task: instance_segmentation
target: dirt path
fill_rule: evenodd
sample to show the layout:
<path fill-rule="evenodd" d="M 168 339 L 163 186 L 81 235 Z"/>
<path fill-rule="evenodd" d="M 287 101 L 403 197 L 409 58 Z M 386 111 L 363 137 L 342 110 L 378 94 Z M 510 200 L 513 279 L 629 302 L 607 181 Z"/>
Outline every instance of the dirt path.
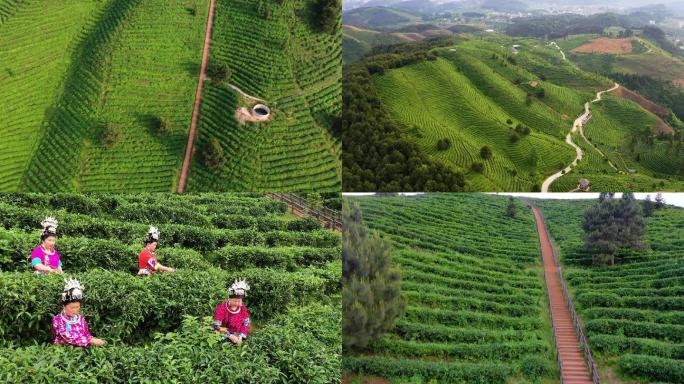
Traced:
<path fill-rule="evenodd" d="M 199 78 L 189 134 L 188 135 L 188 141 L 186 147 L 185 155 L 179 179 L 177 190 L 178 193 L 184 193 L 186 188 L 187 180 L 194 147 L 194 142 L 196 137 L 197 123 L 199 118 L 202 95 L 203 88 L 203 84 L 206 78 L 206 68 L 209 56 L 209 52 L 213 22 L 215 11 L 215 0 L 210 0 L 210 5 L 207 23 Z"/>
<path fill-rule="evenodd" d="M 251 99 L 257 101 L 261 102 L 266 103 L 266 100 L 261 99 L 254 96 L 252 96 L 248 94 L 243 91 L 238 87 L 232 84 L 228 84 L 229 87 L 242 95 L 243 97 Z"/>
<path fill-rule="evenodd" d="M 596 98 L 590 102 L 586 102 L 584 106 L 584 112 L 574 121 L 572 129 L 566 136 L 565 142 L 572 146 L 576 152 L 576 156 L 572 163 L 560 171 L 548 177 L 542 184 L 541 192 L 547 192 L 551 184 L 556 180 L 562 176 L 569 173 L 572 169 L 582 159 L 584 152 L 580 147 L 573 142 L 572 137 L 573 133 L 579 130 L 581 136 L 585 141 L 589 145 L 605 158 L 607 157 L 588 140 L 584 134 L 583 127 L 591 117 L 590 108 L 589 110 L 590 104 L 601 100 L 602 95 L 607 92 L 613 91 L 620 86 L 616 83 L 612 88 L 598 92 Z M 615 165 L 608 161 L 609 165 L 617 171 Z"/>
<path fill-rule="evenodd" d="M 548 45 L 554 45 L 560 52 L 562 56 L 563 60 L 567 60 L 565 54 L 562 49 L 558 46 L 556 42 L 552 42 Z"/>
<path fill-rule="evenodd" d="M 536 222 L 542 255 L 545 278 L 551 311 L 554 333 L 561 367 L 562 383 L 567 384 L 592 384 L 588 368 L 585 363 L 578 338 L 569 309 L 564 299 L 563 292 L 558 273 L 558 266 L 554 258 L 550 240 L 540 213 L 536 207 L 532 207 Z"/>

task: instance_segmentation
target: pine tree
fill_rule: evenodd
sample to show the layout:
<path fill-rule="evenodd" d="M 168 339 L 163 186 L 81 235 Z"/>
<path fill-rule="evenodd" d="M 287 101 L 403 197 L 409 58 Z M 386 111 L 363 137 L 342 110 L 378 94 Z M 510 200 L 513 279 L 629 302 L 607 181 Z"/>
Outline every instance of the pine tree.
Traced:
<path fill-rule="evenodd" d="M 661 193 L 657 193 L 655 200 L 655 208 L 658 209 L 663 208 L 665 204 L 665 200 Z"/>
<path fill-rule="evenodd" d="M 506 211 L 506 216 L 507 216 L 511 218 L 515 218 L 517 214 L 517 208 L 513 197 L 511 196 L 509 199 Z"/>
<path fill-rule="evenodd" d="M 643 237 L 645 230 L 645 223 L 640 205 L 633 199 L 633 194 L 626 194 L 620 199 L 606 198 L 585 212 L 582 227 L 585 232 L 583 238 L 586 250 L 592 255 L 593 263 L 598 265 L 603 264 L 614 265 L 616 252 L 622 248 L 643 249 Z"/>
<path fill-rule="evenodd" d="M 399 272 L 392 267 L 391 244 L 377 234 L 368 231 L 362 221 L 361 208 L 357 205 L 351 207 L 345 202 L 343 209 L 343 255 L 342 278 L 343 282 L 342 295 L 343 325 L 342 323 L 343 343 L 345 350 L 359 350 L 365 348 L 372 340 L 376 340 L 393 327 L 397 319 L 404 314 L 405 301 L 401 296 L 401 277 Z"/>
<path fill-rule="evenodd" d="M 651 217 L 653 213 L 654 207 L 654 205 L 651 199 L 650 195 L 647 195 L 643 202 L 642 206 L 644 217 Z"/>

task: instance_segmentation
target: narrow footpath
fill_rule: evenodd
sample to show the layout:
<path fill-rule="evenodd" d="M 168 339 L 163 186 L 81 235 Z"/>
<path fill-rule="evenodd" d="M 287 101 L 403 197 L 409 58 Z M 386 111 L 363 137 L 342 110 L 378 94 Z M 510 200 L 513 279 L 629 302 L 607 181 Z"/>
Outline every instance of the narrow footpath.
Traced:
<path fill-rule="evenodd" d="M 203 84 L 206 78 L 206 69 L 209 57 L 209 51 L 211 40 L 211 35 L 215 11 L 215 0 L 210 0 L 210 5 L 207 23 L 199 78 L 189 134 L 184 159 L 179 178 L 178 185 L 176 192 L 181 193 L 185 192 L 190 165 L 194 148 L 194 144 L 197 132 L 197 124 L 199 119 L 203 88 Z"/>
<path fill-rule="evenodd" d="M 579 341 L 569 309 L 564 299 L 563 292 L 558 273 L 558 268 L 553 255 L 552 246 L 541 215 L 537 207 L 532 207 L 536 222 L 541 248 L 546 283 L 554 328 L 554 335 L 558 350 L 563 384 L 593 384 L 581 350 Z"/>

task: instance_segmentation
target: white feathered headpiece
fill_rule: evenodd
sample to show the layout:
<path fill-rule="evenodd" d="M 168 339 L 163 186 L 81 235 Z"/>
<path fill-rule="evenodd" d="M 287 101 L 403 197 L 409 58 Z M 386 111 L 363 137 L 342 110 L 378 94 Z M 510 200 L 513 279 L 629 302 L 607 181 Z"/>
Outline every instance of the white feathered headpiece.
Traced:
<path fill-rule="evenodd" d="M 84 288 L 77 279 L 70 279 L 69 280 L 65 280 L 65 284 L 64 289 L 61 296 L 63 304 L 64 303 L 83 299 L 83 292 Z"/>
<path fill-rule="evenodd" d="M 235 281 L 229 289 L 229 296 L 231 297 L 235 296 L 239 296 L 243 297 L 246 296 L 246 293 L 250 288 L 246 280 L 238 280 L 236 279 Z"/>
<path fill-rule="evenodd" d="M 151 225 L 148 231 L 148 239 L 151 240 L 158 241 L 159 239 L 159 233 L 160 235 L 159 229 Z"/>
<path fill-rule="evenodd" d="M 57 220 L 53 217 L 46 217 L 41 223 L 43 234 L 56 234 L 58 224 Z"/>

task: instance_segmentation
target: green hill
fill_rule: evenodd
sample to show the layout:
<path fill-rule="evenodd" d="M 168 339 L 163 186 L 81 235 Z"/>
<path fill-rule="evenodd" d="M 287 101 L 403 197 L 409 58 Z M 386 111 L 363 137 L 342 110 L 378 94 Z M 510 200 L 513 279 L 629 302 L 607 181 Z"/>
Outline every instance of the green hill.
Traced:
<path fill-rule="evenodd" d="M 343 355 L 343 367 L 346 372 L 385 378 L 397 383 L 420 382 L 449 383 L 460 382 L 501 384 L 515 382 L 558 382 L 554 344 L 549 317 L 534 220 L 530 211 L 518 201 L 518 217 L 512 220 L 504 216 L 508 199 L 494 196 L 455 193 L 451 194 L 432 194 L 409 197 L 346 197 L 348 204 L 360 203 L 365 224 L 393 243 L 392 263 L 399 267 L 402 278 L 402 294 L 407 300 L 406 314 L 397 321 L 395 328 L 362 354 Z"/>
<path fill-rule="evenodd" d="M 0 2 L 0 114 L 0 139 L 4 144 L 0 156 L 0 190 L 77 191 L 175 191 L 186 146 L 197 85 L 209 5 L 209 0 L 138 0 L 72 1 L 48 0 L 19 2 L 4 0 Z M 331 34 L 316 29 L 318 0 L 268 1 L 257 2 L 217 0 L 210 57 L 213 63 L 226 64 L 230 73 L 229 82 L 248 93 L 266 100 L 273 112 L 270 123 L 238 125 L 235 108 L 248 104 L 226 85 L 206 84 L 188 190 L 334 190 L 340 188 L 339 141 L 328 132 L 340 111 L 341 46 L 339 24 Z M 225 158 L 221 165 L 207 170 L 203 156 L 208 140 L 217 139 Z"/>
<path fill-rule="evenodd" d="M 413 23 L 422 20 L 421 16 L 402 10 L 389 7 L 361 7 L 343 13 L 343 23 L 352 25 L 363 28 L 371 29 L 394 28 L 399 26 Z"/>
<path fill-rule="evenodd" d="M 563 60 L 558 50 L 546 41 L 530 38 L 513 38 L 497 35 L 482 34 L 478 35 L 462 35 L 450 44 L 446 38 L 420 49 L 396 47 L 368 58 L 356 65 L 371 72 L 383 109 L 398 126 L 404 139 L 415 144 L 432 160 L 464 174 L 470 191 L 529 191 L 540 187 L 543 180 L 564 168 L 573 161 L 576 152 L 564 141 L 574 121 L 583 111 L 583 103 L 595 98 L 596 92 L 610 88 L 613 83 L 610 79 L 581 69 L 568 60 Z M 599 188 L 652 190 L 654 183 L 668 190 L 684 189 L 684 167 L 679 162 L 681 151 L 680 138 L 657 137 L 655 115 L 630 100 L 607 98 L 591 106 L 594 117 L 586 126 L 585 133 L 590 141 L 611 147 L 601 150 L 610 159 L 615 157 L 636 159 L 636 153 L 640 153 L 636 175 L 628 172 L 637 166 L 628 161 L 616 170 L 606 167 L 607 161 L 578 137 L 573 140 L 587 147 L 585 156 L 570 176 L 563 176 L 551 185 L 552 190 L 567 191 L 575 188 L 579 178 L 586 177 Z M 610 123 L 613 142 L 605 138 L 608 131 L 599 127 Z M 489 148 L 491 156 L 481 155 L 484 146 Z M 640 143 L 634 148 L 628 145 L 633 141 Z"/>
<path fill-rule="evenodd" d="M 370 52 L 374 46 L 383 45 L 389 45 L 396 44 L 408 41 L 408 39 L 397 33 L 376 31 L 367 29 L 363 29 L 352 25 L 343 25 L 343 41 L 342 56 L 344 64 L 354 63 Z"/>

